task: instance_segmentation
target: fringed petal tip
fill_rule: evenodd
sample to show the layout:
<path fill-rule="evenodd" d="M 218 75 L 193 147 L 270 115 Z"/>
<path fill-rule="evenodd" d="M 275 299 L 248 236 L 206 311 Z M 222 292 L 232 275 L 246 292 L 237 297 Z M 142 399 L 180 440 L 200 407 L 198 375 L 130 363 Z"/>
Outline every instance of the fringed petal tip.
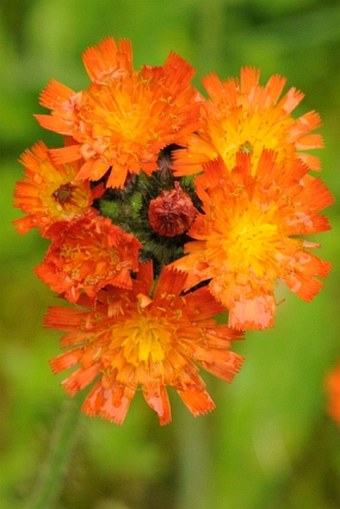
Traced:
<path fill-rule="evenodd" d="M 244 299 L 241 301 L 235 301 L 230 308 L 228 324 L 230 327 L 239 331 L 250 330 L 261 330 L 269 328 L 274 325 L 275 304 L 274 297 L 270 295 L 265 296 L 258 296 L 252 299 Z"/>
<path fill-rule="evenodd" d="M 199 362 L 204 369 L 212 374 L 217 377 L 229 383 L 231 383 L 241 368 L 245 358 L 231 351 L 212 350 L 211 352 L 206 352 L 205 358 L 199 361 Z"/>
<path fill-rule="evenodd" d="M 63 84 L 57 81 L 52 79 L 48 83 L 41 93 L 40 92 L 39 101 L 40 105 L 49 109 L 53 110 L 60 107 L 73 96 L 75 95 L 75 91 Z"/>
<path fill-rule="evenodd" d="M 61 383 L 64 389 L 70 396 L 74 396 L 78 392 L 88 386 L 97 376 L 100 372 L 100 368 L 98 364 L 94 364 L 90 366 L 85 368 L 80 368 L 74 372 L 67 378 Z"/>
<path fill-rule="evenodd" d="M 204 388 L 191 387 L 181 390 L 176 390 L 183 402 L 187 407 L 194 417 L 206 414 L 214 410 L 216 406 L 214 402 Z"/>
<path fill-rule="evenodd" d="M 108 389 L 103 387 L 102 383 L 98 382 L 92 389 L 82 405 L 82 411 L 88 415 L 93 416 L 100 416 L 104 419 L 119 425 L 123 424 L 127 414 L 131 401 L 134 396 L 136 389 L 118 385 L 114 385 Z"/>
<path fill-rule="evenodd" d="M 164 386 L 160 386 L 155 388 L 147 387 L 143 388 L 143 392 L 145 399 L 147 403 L 157 414 L 159 418 L 160 425 L 164 426 L 170 423 L 172 419 L 171 413 L 171 409 L 169 400 L 167 392 Z"/>
<path fill-rule="evenodd" d="M 53 374 L 58 374 L 61 372 L 78 364 L 79 360 L 79 350 L 72 350 L 72 351 L 64 353 L 54 358 L 49 360 L 49 364 Z"/>
<path fill-rule="evenodd" d="M 98 83 L 106 83 L 107 81 L 119 79 L 125 74 L 129 73 L 129 74 L 133 73 L 132 59 L 133 55 L 131 42 L 126 39 L 118 39 L 118 45 L 113 37 L 108 37 L 103 40 L 94 46 L 87 48 L 82 55 L 84 66 L 91 80 Z"/>
<path fill-rule="evenodd" d="M 69 145 L 61 148 L 51 149 L 49 151 L 54 162 L 59 165 L 65 164 L 70 162 L 77 161 L 81 158 L 80 149 L 79 145 L 75 144 L 76 145 Z M 69 133 L 64 133 L 67 134 Z"/>
<path fill-rule="evenodd" d="M 17 232 L 17 233 L 21 235 L 25 233 L 36 226 L 32 217 L 31 216 L 27 216 L 25 217 L 19 218 L 13 221 L 12 222 L 13 225 Z"/>

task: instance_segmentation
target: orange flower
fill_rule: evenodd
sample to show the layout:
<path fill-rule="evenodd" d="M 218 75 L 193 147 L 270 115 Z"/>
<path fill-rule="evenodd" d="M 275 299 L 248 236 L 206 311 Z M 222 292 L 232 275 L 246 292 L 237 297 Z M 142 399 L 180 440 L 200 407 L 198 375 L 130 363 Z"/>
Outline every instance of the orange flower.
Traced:
<path fill-rule="evenodd" d="M 112 37 L 85 52 L 83 57 L 88 73 L 93 81 L 88 89 L 78 94 L 56 82 L 51 82 L 43 92 L 41 98 L 41 104 L 52 110 L 52 115 L 36 115 L 42 127 L 74 137 L 74 145 L 51 151 L 56 163 L 70 162 L 82 158 L 86 161 L 77 175 L 78 179 L 98 180 L 110 170 L 107 187 L 123 187 L 128 173 L 139 173 L 143 170 L 150 175 L 156 168 L 160 150 L 170 144 L 184 145 L 189 135 L 199 127 L 199 95 L 191 86 L 193 68 L 177 55 L 171 53 L 162 67 L 143 66 L 139 72 L 134 72 L 131 65 L 132 55 L 130 45 L 125 41 L 119 43 L 120 47 L 118 52 Z"/>
<path fill-rule="evenodd" d="M 93 212 L 79 219 L 66 223 L 57 223 L 49 229 L 48 234 L 52 239 L 52 243 L 43 261 L 36 269 L 37 275 L 56 292 L 64 294 L 66 298 L 72 302 L 76 302 L 82 292 L 92 297 L 105 285 L 110 284 L 123 288 L 131 288 L 132 283 L 130 272 L 138 269 L 138 252 L 141 245 L 137 239 L 112 223 L 110 219 L 102 217 Z"/>
<path fill-rule="evenodd" d="M 229 309 L 229 325 L 238 329 L 265 328 L 272 325 L 275 308 L 274 291 L 276 281 L 280 279 L 303 300 L 310 301 L 319 290 L 321 283 L 317 277 L 327 275 L 330 265 L 311 254 L 307 249 L 319 246 L 297 237 L 303 234 L 310 234 L 330 229 L 326 217 L 318 215 L 319 211 L 333 202 L 332 197 L 320 180 L 307 175 L 308 169 L 303 163 L 296 161 L 290 167 L 276 163 L 274 152 L 264 151 L 257 163 L 249 154 L 238 153 L 237 166 L 229 172 L 221 160 L 209 163 L 204 173 L 195 180 L 197 193 L 202 202 L 203 213 L 197 215 L 189 234 L 195 240 L 184 245 L 187 255 L 175 261 L 172 265 L 188 274 L 187 287 L 191 287 L 202 281 L 209 281 L 209 288 L 212 294 Z"/>
<path fill-rule="evenodd" d="M 327 409 L 330 416 L 340 425 L 340 364 L 339 364 L 329 372 L 326 378 L 326 388 L 328 396 L 328 400 Z"/>
<path fill-rule="evenodd" d="M 242 358 L 229 350 L 231 341 L 240 338 L 240 334 L 224 325 L 218 325 L 213 317 L 222 308 L 204 287 L 185 295 L 181 294 L 185 280 L 184 274 L 163 269 L 151 298 L 150 293 L 153 282 L 152 263 L 141 265 L 131 291 L 121 291 L 112 287 L 101 291 L 94 300 L 82 298 L 81 303 L 88 308 L 83 310 L 67 309 L 63 307 L 50 308 L 45 320 L 46 327 L 68 331 L 61 341 L 62 347 L 72 348 L 50 361 L 55 374 L 78 364 L 79 368 L 64 380 L 63 387 L 72 396 L 96 380 L 83 405 L 83 411 L 90 415 L 97 415 L 119 424 L 123 422 L 135 392 L 140 386 L 148 404 L 158 415 L 162 426 L 171 421 L 171 413 L 166 386 L 174 388 L 190 411 L 196 416 L 211 411 L 214 405 L 199 374 L 198 365 L 229 383 L 240 368 Z"/>
<path fill-rule="evenodd" d="M 320 168 L 319 158 L 300 151 L 319 148 L 324 145 L 320 134 L 309 134 L 320 125 L 319 114 L 311 111 L 295 119 L 291 113 L 305 96 L 293 87 L 280 99 L 286 79 L 277 75 L 272 76 L 264 86 L 259 85 L 260 71 L 249 67 L 241 69 L 240 81 L 236 79 L 221 81 L 214 73 L 202 80 L 209 95 L 209 100 L 204 103 L 203 116 L 203 126 L 199 133 L 192 135 L 187 148 L 175 151 L 174 155 L 176 159 L 174 169 L 178 175 L 192 174 L 202 171 L 202 164 L 220 157 L 228 168 L 233 168 L 236 161 L 236 154 L 240 151 L 252 154 L 255 169 L 263 149 L 276 150 L 278 163 L 297 157 L 311 169 L 316 170 Z"/>
<path fill-rule="evenodd" d="M 29 150 L 25 151 L 21 157 L 20 161 L 25 167 L 25 177 L 17 183 L 14 193 L 14 205 L 28 215 L 13 222 L 19 233 L 24 233 L 34 227 L 40 227 L 44 236 L 47 228 L 57 221 L 65 221 L 72 220 L 88 212 L 91 208 L 92 201 L 97 195 L 92 192 L 88 182 L 75 181 L 75 177 L 79 170 L 80 166 L 78 162 L 61 165 L 56 165 L 52 160 L 46 146 L 43 142 L 38 142 Z"/>

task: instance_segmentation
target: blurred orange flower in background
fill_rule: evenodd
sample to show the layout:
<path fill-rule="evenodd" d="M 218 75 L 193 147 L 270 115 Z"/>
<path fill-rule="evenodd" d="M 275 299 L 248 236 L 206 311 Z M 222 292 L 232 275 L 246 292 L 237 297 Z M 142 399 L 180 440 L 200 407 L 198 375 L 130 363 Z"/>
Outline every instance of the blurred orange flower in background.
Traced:
<path fill-rule="evenodd" d="M 340 426 L 340 363 L 339 363 L 332 369 L 331 369 L 326 377 L 326 388 L 328 401 L 327 404 L 327 409 L 330 416 L 334 419 L 336 423 Z"/>

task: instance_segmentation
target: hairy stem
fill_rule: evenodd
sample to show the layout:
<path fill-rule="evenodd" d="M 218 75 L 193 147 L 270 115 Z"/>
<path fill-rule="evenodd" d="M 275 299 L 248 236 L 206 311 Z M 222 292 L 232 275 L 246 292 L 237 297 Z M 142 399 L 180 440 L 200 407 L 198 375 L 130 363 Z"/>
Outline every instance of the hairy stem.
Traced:
<path fill-rule="evenodd" d="M 79 403 L 75 400 L 66 400 L 63 405 L 61 411 L 51 435 L 51 439 L 46 458 L 41 467 L 36 484 L 33 488 L 32 494 L 24 509 L 53 509 L 59 497 L 72 453 L 76 440 L 80 416 Z"/>

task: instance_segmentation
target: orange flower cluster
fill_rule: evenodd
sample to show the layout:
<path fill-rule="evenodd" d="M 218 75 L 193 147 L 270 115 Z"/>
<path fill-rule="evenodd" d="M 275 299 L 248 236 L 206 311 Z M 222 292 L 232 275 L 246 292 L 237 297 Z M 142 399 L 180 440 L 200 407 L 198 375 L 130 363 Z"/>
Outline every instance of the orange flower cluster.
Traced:
<path fill-rule="evenodd" d="M 35 227 L 51 244 L 36 273 L 54 292 L 77 307 L 54 307 L 47 312 L 45 326 L 66 331 L 60 345 L 67 350 L 50 362 L 55 373 L 77 366 L 62 384 L 71 396 L 89 385 L 93 386 L 83 404 L 83 411 L 119 423 L 123 422 L 135 392 L 140 388 L 147 403 L 157 414 L 162 425 L 172 420 L 167 388 L 172 386 L 194 416 L 213 410 L 214 404 L 199 373 L 201 368 L 230 383 L 244 360 L 231 350 L 231 343 L 250 329 L 264 329 L 273 325 L 276 306 L 275 289 L 279 280 L 303 300 L 310 301 L 318 291 L 331 266 L 310 251 L 319 246 L 303 236 L 329 230 L 329 222 L 319 213 L 333 202 L 331 195 L 319 178 L 309 173 L 320 168 L 319 160 L 307 151 L 322 147 L 322 136 L 313 132 L 320 124 L 319 116 L 313 111 L 296 118 L 291 114 L 304 95 L 292 87 L 282 96 L 285 79 L 276 75 L 261 86 L 259 70 L 242 68 L 240 79 L 221 81 L 213 74 L 203 80 L 207 98 L 192 86 L 193 68 L 178 55 L 171 53 L 162 66 L 143 66 L 138 72 L 133 68 L 131 44 L 127 41 L 109 38 L 84 52 L 83 61 L 91 83 L 86 89 L 77 92 L 56 81 L 51 81 L 41 94 L 40 103 L 51 113 L 35 115 L 41 126 L 63 136 L 63 146 L 50 148 L 40 141 L 23 154 L 20 161 L 25 168 L 24 178 L 17 183 L 14 195 L 15 205 L 26 214 L 14 222 L 19 234 Z M 221 313 L 228 318 L 224 324 L 215 316 Z"/>

